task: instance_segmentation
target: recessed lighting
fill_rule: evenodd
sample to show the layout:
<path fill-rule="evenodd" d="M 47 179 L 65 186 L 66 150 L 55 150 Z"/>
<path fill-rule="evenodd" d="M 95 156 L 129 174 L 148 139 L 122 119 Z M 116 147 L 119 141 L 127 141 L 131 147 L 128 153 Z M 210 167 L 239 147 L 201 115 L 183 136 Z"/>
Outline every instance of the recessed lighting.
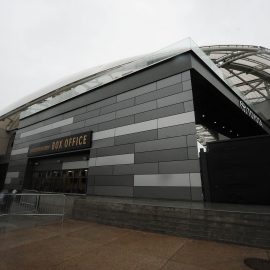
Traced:
<path fill-rule="evenodd" d="M 214 124 L 218 123 L 216 122 L 215 120 Z"/>
<path fill-rule="evenodd" d="M 203 113 L 202 117 L 204 118 L 205 116 Z"/>
<path fill-rule="evenodd" d="M 230 133 L 232 133 L 232 130 L 230 130 Z"/>
<path fill-rule="evenodd" d="M 221 127 L 224 129 L 225 127 L 226 126 Z"/>

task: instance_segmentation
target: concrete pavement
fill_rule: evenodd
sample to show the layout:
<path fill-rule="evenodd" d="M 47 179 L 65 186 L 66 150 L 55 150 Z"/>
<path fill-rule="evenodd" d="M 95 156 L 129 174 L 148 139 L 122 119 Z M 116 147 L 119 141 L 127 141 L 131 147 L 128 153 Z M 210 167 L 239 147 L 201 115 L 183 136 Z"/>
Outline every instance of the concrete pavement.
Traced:
<path fill-rule="evenodd" d="M 270 251 L 262 249 L 248 247 L 200 240 L 195 240 L 173 236 L 132 230 L 86 222 L 71 220 L 66 220 L 62 226 L 58 223 L 40 226 L 33 228 L 26 228 L 8 232 L 0 235 L 0 270 L 27 269 L 87 269 L 104 270 L 102 269 L 119 270 L 126 269 L 131 270 L 135 269 L 158 270 L 177 270 L 181 269 L 190 270 L 240 270 L 249 269 L 243 262 L 244 258 L 252 257 L 266 259 L 270 259 Z"/>

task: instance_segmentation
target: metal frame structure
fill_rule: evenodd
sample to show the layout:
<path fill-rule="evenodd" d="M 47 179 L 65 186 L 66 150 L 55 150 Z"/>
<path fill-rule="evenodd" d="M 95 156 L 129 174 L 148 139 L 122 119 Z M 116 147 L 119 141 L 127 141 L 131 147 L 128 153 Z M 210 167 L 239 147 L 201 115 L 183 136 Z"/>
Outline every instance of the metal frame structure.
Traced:
<path fill-rule="evenodd" d="M 242 45 L 217 45 L 213 46 L 208 46 L 200 47 L 210 58 L 222 71 L 227 79 L 234 83 L 233 84 L 246 98 L 248 100 L 253 103 L 259 103 L 270 99 L 270 49 L 258 46 Z"/>

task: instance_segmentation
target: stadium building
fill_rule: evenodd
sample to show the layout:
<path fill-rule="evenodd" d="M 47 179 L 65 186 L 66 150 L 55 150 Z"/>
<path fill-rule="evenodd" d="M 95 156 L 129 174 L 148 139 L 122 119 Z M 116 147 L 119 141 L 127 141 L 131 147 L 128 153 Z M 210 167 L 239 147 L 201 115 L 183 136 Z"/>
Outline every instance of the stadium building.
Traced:
<path fill-rule="evenodd" d="M 191 39 L 186 39 L 157 52 L 104 65 L 70 77 L 49 87 L 43 89 L 19 101 L 1 112 L 1 150 L 0 162 L 2 187 L 46 192 L 143 198 L 157 198 L 194 201 L 261 202 L 253 193 L 270 187 L 266 160 L 262 150 L 269 146 L 270 120 L 269 102 L 270 86 L 270 50 L 263 47 L 234 45 L 198 47 Z M 216 162 L 223 152 L 228 154 L 223 160 L 238 161 L 241 156 L 241 164 L 220 167 Z M 245 169 L 252 160 L 252 173 L 245 174 Z M 263 175 L 261 184 L 253 179 L 254 175 Z M 221 172 L 228 178 L 217 184 L 222 177 L 217 172 Z M 269 203 L 266 198 L 261 192 L 262 203 Z M 250 156 L 246 154 L 245 149 L 249 149 Z"/>

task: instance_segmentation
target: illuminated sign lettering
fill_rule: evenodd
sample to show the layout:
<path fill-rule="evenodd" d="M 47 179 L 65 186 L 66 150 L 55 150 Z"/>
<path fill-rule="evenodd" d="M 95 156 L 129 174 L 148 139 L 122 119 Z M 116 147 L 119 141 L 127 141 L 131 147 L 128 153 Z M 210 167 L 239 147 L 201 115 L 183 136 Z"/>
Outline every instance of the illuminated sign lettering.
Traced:
<path fill-rule="evenodd" d="M 90 148 L 91 144 L 91 140 L 92 132 L 88 132 L 86 133 L 82 133 L 66 137 L 58 138 L 57 139 L 44 142 L 38 144 L 34 144 L 29 147 L 28 155 L 29 157 L 38 156 L 57 153 L 71 151 L 83 149 L 88 148 Z"/>

